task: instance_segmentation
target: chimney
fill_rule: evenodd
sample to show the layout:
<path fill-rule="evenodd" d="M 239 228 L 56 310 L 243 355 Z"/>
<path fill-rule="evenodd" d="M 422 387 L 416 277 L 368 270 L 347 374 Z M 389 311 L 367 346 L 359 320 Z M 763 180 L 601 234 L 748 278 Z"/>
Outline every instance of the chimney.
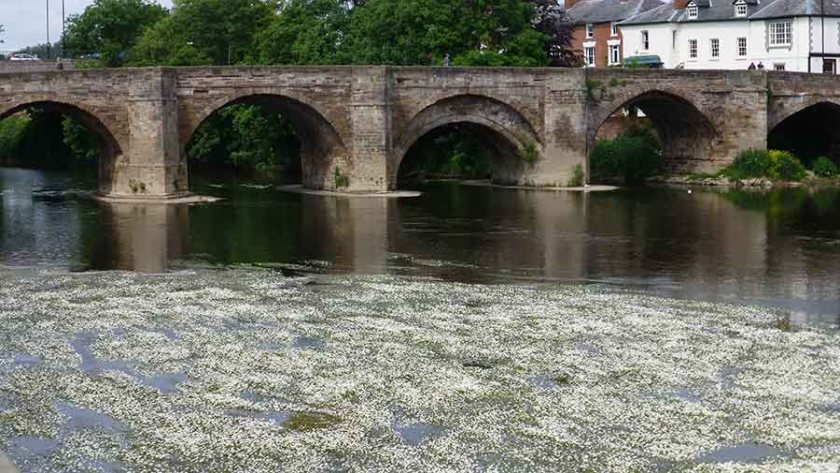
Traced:
<path fill-rule="evenodd" d="M 580 1 L 578 0 L 565 0 L 565 4 L 564 5 L 566 10 L 567 10 L 571 8 Z"/>
<path fill-rule="evenodd" d="M 673 0 L 673 8 L 676 10 L 682 10 L 686 9 L 687 5 L 690 2 L 687 0 Z"/>

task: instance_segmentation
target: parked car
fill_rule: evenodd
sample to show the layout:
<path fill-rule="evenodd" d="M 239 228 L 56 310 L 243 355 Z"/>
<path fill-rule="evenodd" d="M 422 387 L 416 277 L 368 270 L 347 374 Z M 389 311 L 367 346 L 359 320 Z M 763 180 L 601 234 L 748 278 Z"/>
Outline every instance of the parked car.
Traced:
<path fill-rule="evenodd" d="M 36 56 L 30 54 L 22 53 L 13 53 L 9 58 L 10 61 L 41 61 L 41 59 Z"/>

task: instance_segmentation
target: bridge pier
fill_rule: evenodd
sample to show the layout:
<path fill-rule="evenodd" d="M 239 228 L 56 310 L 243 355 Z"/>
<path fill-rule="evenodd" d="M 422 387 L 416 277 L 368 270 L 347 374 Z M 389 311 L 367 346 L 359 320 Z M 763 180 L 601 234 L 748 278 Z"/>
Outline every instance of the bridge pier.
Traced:
<path fill-rule="evenodd" d="M 117 157 L 113 165 L 112 181 L 106 197 L 124 199 L 163 199 L 184 197 L 189 191 L 186 157 L 180 153 L 178 126 L 178 101 L 176 95 L 176 72 L 171 69 L 156 69 L 147 74 L 133 79 L 129 85 L 127 105 L 129 128 L 129 148 L 125 154 Z"/>

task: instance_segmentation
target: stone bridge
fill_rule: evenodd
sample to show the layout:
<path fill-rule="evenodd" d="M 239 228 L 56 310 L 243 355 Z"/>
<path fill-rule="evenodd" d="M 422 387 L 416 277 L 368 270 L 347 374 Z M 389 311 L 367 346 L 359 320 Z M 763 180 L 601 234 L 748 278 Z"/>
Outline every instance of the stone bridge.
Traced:
<path fill-rule="evenodd" d="M 766 149 L 770 132 L 780 128 L 792 133 L 821 127 L 832 148 L 840 148 L 839 132 L 830 125 L 840 119 L 840 81 L 830 76 L 754 71 L 678 71 L 480 68 L 330 67 L 168 68 L 51 71 L 0 74 L 0 119 L 34 106 L 53 108 L 77 119 L 101 138 L 100 192 L 111 196 L 168 198 L 190 192 L 185 147 L 197 129 L 211 114 L 230 104 L 260 104 L 277 109 L 294 125 L 301 142 L 302 177 L 306 188 L 354 192 L 381 192 L 396 189 L 399 166 L 410 147 L 428 132 L 455 123 L 478 135 L 492 153 L 495 182 L 533 186 L 567 186 L 577 166 L 588 172 L 588 156 L 601 126 L 614 113 L 633 107 L 640 108 L 657 128 L 669 167 L 684 171 L 712 171 L 728 164 L 741 149 Z"/>

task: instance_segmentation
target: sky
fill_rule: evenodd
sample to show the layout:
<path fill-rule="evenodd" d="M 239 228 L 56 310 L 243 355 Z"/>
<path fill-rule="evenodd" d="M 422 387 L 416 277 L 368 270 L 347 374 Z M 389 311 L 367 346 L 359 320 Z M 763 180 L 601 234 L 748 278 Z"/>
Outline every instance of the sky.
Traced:
<path fill-rule="evenodd" d="M 4 26 L 6 32 L 0 35 L 0 40 L 4 41 L 0 46 L 0 51 L 13 51 L 25 47 L 46 42 L 46 14 L 47 0 L 0 0 L 0 25 Z M 62 0 L 49 0 L 50 36 L 52 42 L 57 42 L 61 36 L 62 20 Z M 94 0 L 64 0 L 66 16 L 83 12 L 85 8 L 94 2 Z M 172 0 L 153 0 L 167 7 L 171 7 Z"/>

